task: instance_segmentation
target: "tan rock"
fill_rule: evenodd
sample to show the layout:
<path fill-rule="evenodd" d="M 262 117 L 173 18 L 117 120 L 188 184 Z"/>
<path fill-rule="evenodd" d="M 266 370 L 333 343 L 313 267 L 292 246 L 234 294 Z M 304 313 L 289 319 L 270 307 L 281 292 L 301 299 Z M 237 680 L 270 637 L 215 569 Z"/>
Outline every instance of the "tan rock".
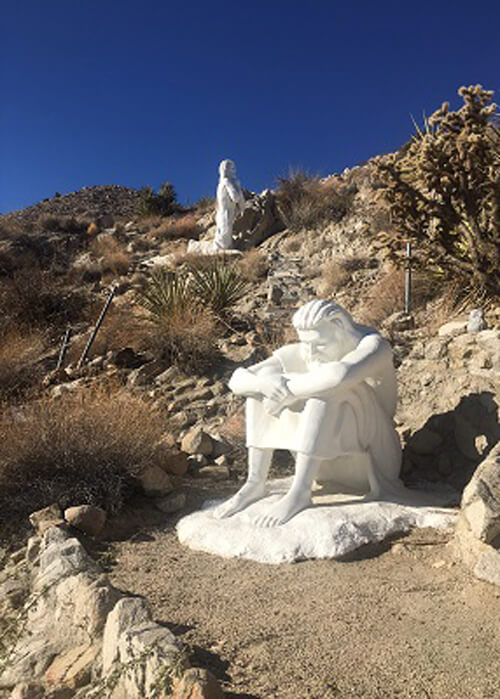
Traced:
<path fill-rule="evenodd" d="M 172 699 L 223 699 L 225 695 L 216 679 L 208 670 L 197 668 L 190 668 L 184 673 L 182 677 L 174 686 L 172 695 Z"/>
<path fill-rule="evenodd" d="M 151 618 L 148 606 L 145 600 L 139 598 L 125 597 L 117 602 L 115 606 L 108 616 L 106 622 L 103 635 L 102 658 L 103 673 L 106 675 L 111 669 L 113 664 L 118 657 L 118 643 L 122 634 L 128 628 L 149 622 Z"/>
<path fill-rule="evenodd" d="M 186 453 L 183 452 L 163 440 L 157 445 L 158 464 L 168 473 L 179 476 L 184 476 L 188 469 L 188 462 Z"/>
<path fill-rule="evenodd" d="M 60 525 L 64 523 L 61 509 L 58 504 L 55 503 L 40 510 L 36 511 L 29 515 L 29 520 L 31 524 L 39 534 L 43 534 L 48 528 Z"/>
<path fill-rule="evenodd" d="M 230 478 L 230 473 L 228 467 L 224 465 L 207 465 L 209 466 L 204 466 L 197 471 L 197 476 L 203 478 L 209 478 L 215 480 L 226 480 Z"/>
<path fill-rule="evenodd" d="M 55 687 L 64 686 L 75 689 L 85 685 L 90 681 L 90 676 L 92 664 L 97 656 L 98 650 L 97 646 L 80 645 L 65 652 L 56 657 L 45 673 L 44 677 L 46 684 L 50 687 Z"/>
<path fill-rule="evenodd" d="M 213 439 L 200 427 L 194 427 L 186 433 L 181 442 L 181 450 L 189 454 L 201 454 L 207 456 L 211 455 L 213 450 Z"/>
<path fill-rule="evenodd" d="M 500 448 L 497 447 L 479 466 L 464 491 L 462 501 L 462 511 L 475 537 L 486 543 L 499 546 L 500 542 Z"/>
<path fill-rule="evenodd" d="M 181 491 L 171 493 L 164 498 L 155 501 L 155 506 L 161 511 L 167 514 L 172 514 L 182 510 L 186 503 L 186 495 Z"/>
<path fill-rule="evenodd" d="M 92 536 L 98 535 L 102 530 L 106 521 L 106 512 L 101 508 L 89 505 L 83 505 L 67 508 L 64 512 L 64 518 L 70 525 L 83 532 Z"/>
<path fill-rule="evenodd" d="M 137 478 L 145 494 L 151 497 L 159 497 L 167 494 L 173 490 L 173 486 L 169 477 L 163 469 L 156 465 L 152 464 L 145 469 Z"/>

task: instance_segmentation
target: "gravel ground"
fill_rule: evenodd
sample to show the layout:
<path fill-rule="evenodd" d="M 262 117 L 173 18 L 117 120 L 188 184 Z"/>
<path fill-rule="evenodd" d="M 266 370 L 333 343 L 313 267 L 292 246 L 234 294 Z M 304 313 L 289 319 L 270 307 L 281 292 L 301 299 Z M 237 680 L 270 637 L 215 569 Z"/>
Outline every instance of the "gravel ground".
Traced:
<path fill-rule="evenodd" d="M 500 590 L 472 578 L 466 570 L 453 562 L 445 534 L 431 530 L 416 530 L 409 536 L 367 549 L 345 561 L 313 561 L 275 566 L 234 559 L 224 559 L 184 548 L 178 543 L 172 523 L 164 526 L 146 527 L 132 538 L 112 545 L 115 561 L 111 576 L 116 586 L 149 599 L 156 619 L 166 623 L 191 649 L 194 664 L 207 667 L 219 678 L 228 696 L 290 699 L 339 697 L 492 699 L 500 696 Z"/>

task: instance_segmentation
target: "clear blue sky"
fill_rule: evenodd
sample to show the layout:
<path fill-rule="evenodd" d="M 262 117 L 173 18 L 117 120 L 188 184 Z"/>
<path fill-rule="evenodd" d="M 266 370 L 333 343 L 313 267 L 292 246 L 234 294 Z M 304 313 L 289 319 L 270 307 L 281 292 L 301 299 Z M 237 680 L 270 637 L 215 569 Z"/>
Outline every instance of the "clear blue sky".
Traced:
<path fill-rule="evenodd" d="M 487 0 L 480 2 L 413 2 L 313 0 L 239 1 L 73 0 L 4 0 L 1 12 L 0 45 L 0 211 L 4 213 L 36 202 L 57 192 L 66 193 L 92 184 L 119 184 L 134 187 L 171 180 L 184 203 L 215 192 L 217 163 L 223 158 L 235 159 L 243 186 L 256 191 L 274 184 L 276 177 L 292 166 L 301 166 L 313 173 L 327 174 L 396 148 L 408 139 L 412 130 L 410 115 L 429 114 L 446 99 L 458 107 L 457 87 L 477 82 L 498 91 L 500 80 L 500 3 Z"/>

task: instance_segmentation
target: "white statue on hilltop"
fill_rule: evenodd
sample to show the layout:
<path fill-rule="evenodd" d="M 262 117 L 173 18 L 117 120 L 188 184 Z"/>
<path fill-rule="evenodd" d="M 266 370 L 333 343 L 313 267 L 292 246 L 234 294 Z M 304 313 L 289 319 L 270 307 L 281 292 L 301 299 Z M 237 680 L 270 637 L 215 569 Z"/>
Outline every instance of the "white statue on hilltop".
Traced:
<path fill-rule="evenodd" d="M 232 232 L 233 228 L 233 224 L 237 214 L 243 210 L 245 202 L 243 193 L 238 179 L 236 173 L 236 168 L 234 162 L 230 160 L 223 160 L 219 166 L 219 181 L 217 189 L 217 201 L 216 224 L 217 228 L 213 246 L 215 250 L 225 250 L 233 248 Z"/>
<path fill-rule="evenodd" d="M 247 397 L 246 415 L 249 468 L 246 483 L 235 495 L 216 509 L 214 515 L 220 519 L 233 515 L 265 495 L 265 485 L 274 449 L 287 449 L 296 455 L 295 474 L 289 491 L 265 513 L 254 518 L 253 523 L 258 526 L 270 527 L 282 524 L 311 504 L 311 496 L 314 480 L 335 482 L 343 492 L 362 491 L 370 498 L 379 499 L 399 493 L 403 487 L 400 481 L 401 447 L 393 420 L 396 404 L 396 382 L 390 344 L 374 329 L 355 323 L 347 312 L 335 303 L 324 300 L 314 300 L 301 307 L 292 317 L 300 342 L 281 347 L 269 358 L 248 368 L 237 368 L 228 385 L 235 394 Z"/>

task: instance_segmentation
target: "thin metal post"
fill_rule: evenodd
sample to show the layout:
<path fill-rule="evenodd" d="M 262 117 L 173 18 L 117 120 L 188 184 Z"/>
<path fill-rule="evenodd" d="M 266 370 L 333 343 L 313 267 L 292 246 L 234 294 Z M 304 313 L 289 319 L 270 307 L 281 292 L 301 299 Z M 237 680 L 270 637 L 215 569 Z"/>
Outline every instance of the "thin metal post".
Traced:
<path fill-rule="evenodd" d="M 69 326 L 66 331 L 63 340 L 60 350 L 57 364 L 56 369 L 59 370 L 63 365 L 64 359 L 68 348 L 70 343 L 70 339 L 72 331 L 71 327 Z"/>
<path fill-rule="evenodd" d="M 405 313 L 409 314 L 411 310 L 411 243 L 407 241 L 406 245 L 405 268 Z"/>
<path fill-rule="evenodd" d="M 110 292 L 103 308 L 90 337 L 84 349 L 77 365 L 77 368 L 80 369 L 85 361 L 92 345 L 103 322 L 105 316 L 110 306 L 116 291 L 116 287 L 113 287 Z"/>

